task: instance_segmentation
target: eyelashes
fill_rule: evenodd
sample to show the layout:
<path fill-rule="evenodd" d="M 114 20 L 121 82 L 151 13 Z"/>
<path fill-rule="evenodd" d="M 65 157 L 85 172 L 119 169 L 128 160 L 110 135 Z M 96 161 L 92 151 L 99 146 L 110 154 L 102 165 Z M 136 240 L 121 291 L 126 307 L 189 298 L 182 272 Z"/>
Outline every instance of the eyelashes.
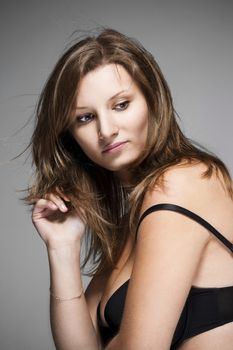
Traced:
<path fill-rule="evenodd" d="M 76 121 L 81 124 L 83 123 L 87 123 L 88 122 L 94 118 L 94 114 L 92 113 L 87 113 L 76 117 Z"/>
<path fill-rule="evenodd" d="M 117 111 L 121 111 L 125 110 L 128 106 L 129 105 L 129 101 L 126 100 L 126 101 L 121 102 L 115 105 L 114 109 Z"/>
<path fill-rule="evenodd" d="M 93 113 L 84 113 L 86 114 L 78 115 L 76 118 L 76 122 L 79 124 L 83 124 L 87 123 L 91 121 L 95 118 L 95 114 Z M 130 102 L 127 100 L 121 102 L 116 104 L 112 109 L 116 111 L 116 112 L 120 112 L 126 110 L 128 107 Z"/>

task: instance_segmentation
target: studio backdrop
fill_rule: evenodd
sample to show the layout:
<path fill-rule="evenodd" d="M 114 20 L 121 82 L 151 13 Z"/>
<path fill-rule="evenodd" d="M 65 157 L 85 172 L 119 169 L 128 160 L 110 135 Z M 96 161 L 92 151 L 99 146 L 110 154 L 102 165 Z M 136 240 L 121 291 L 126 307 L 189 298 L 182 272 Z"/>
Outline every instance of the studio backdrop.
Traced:
<path fill-rule="evenodd" d="M 181 126 L 188 137 L 197 141 L 222 158 L 232 173 L 233 169 L 232 151 L 233 147 L 233 114 L 232 110 L 233 88 L 233 4 L 230 0 L 200 1 L 178 0 L 128 1 L 52 0 L 48 1 L 6 0 L 0 4 L 0 36 L 1 40 L 0 71 L 0 171 L 1 180 L 0 211 L 1 218 L 0 271 L 0 350 L 53 350 L 54 346 L 51 337 L 49 319 L 49 275 L 46 250 L 31 223 L 30 208 L 26 207 L 21 199 L 25 193 L 20 191 L 26 188 L 32 174 L 31 161 L 27 152 L 17 159 L 11 160 L 25 149 L 29 142 L 34 123 L 33 115 L 39 94 L 53 66 L 66 47 L 78 37 L 101 26 L 111 27 L 139 40 L 155 56 L 166 78 L 171 89 L 176 110 L 181 119 Z M 88 282 L 88 278 L 84 277 L 84 287 Z"/>

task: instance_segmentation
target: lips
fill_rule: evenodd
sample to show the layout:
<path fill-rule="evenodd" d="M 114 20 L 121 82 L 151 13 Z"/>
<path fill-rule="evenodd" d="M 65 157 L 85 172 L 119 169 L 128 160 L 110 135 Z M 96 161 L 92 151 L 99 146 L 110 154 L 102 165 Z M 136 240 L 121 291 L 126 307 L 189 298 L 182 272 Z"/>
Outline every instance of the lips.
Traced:
<path fill-rule="evenodd" d="M 102 153 L 104 153 L 114 149 L 126 143 L 128 141 L 123 141 L 125 142 L 119 142 L 112 144 L 108 145 L 103 149 Z"/>

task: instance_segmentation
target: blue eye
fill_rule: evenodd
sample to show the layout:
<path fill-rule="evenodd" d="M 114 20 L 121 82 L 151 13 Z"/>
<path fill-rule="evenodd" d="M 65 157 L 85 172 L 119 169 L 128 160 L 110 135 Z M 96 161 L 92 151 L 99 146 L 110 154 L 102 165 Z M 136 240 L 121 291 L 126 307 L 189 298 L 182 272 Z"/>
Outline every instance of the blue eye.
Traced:
<path fill-rule="evenodd" d="M 128 106 L 129 105 L 129 101 L 125 101 L 118 103 L 115 107 L 114 109 L 117 111 L 121 111 L 125 110 Z"/>
<path fill-rule="evenodd" d="M 86 113 L 88 114 L 85 114 L 77 116 L 76 120 L 77 120 L 78 123 L 86 123 L 93 119 L 94 115 L 90 113 Z"/>

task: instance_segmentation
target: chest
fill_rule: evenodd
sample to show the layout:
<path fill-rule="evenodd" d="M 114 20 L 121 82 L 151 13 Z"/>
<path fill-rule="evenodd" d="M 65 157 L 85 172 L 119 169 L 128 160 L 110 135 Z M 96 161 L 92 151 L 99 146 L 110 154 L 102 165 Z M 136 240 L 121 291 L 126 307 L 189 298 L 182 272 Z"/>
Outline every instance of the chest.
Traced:
<path fill-rule="evenodd" d="M 134 258 L 134 250 L 132 241 L 129 239 L 117 264 L 114 270 L 110 274 L 102 294 L 101 300 L 99 306 L 99 310 L 102 320 L 105 321 L 104 312 L 106 305 L 115 292 L 124 284 L 129 280 L 132 273 Z M 105 326 L 108 323 L 104 322 Z"/>

